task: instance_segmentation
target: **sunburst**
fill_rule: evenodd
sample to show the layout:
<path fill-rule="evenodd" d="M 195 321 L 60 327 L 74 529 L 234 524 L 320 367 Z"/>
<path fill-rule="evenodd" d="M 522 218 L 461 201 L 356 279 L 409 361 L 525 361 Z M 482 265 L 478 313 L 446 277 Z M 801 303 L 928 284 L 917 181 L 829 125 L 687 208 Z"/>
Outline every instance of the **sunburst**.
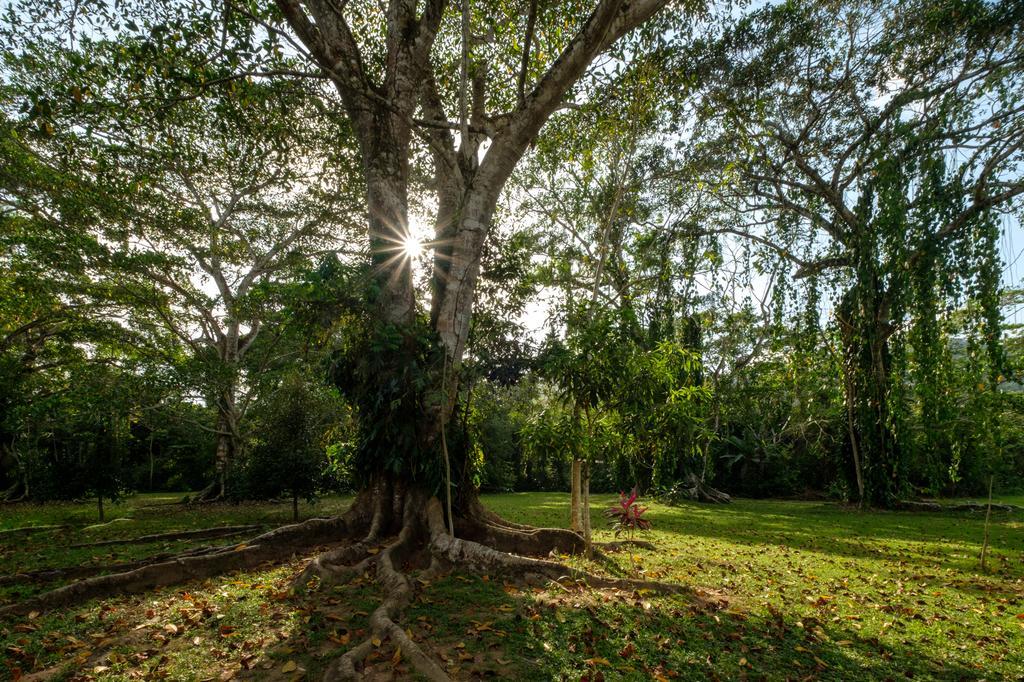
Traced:
<path fill-rule="evenodd" d="M 402 250 L 405 256 L 411 259 L 417 259 L 423 252 L 423 244 L 418 238 L 412 235 L 408 235 L 404 240 L 402 244 Z"/>

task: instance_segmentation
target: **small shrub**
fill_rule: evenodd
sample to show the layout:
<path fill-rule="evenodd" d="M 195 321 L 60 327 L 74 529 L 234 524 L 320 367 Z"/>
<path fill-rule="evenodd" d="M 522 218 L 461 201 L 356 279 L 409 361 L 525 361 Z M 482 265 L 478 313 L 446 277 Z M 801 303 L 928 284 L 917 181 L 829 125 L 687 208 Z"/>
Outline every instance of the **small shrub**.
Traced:
<path fill-rule="evenodd" d="M 637 531 L 643 532 L 651 529 L 651 522 L 643 516 L 648 508 L 640 506 L 637 501 L 638 497 L 638 491 L 635 485 L 630 494 L 620 492 L 620 500 L 604 511 L 605 516 L 612 520 L 612 529 L 617 537 L 625 532 L 632 540 Z"/>

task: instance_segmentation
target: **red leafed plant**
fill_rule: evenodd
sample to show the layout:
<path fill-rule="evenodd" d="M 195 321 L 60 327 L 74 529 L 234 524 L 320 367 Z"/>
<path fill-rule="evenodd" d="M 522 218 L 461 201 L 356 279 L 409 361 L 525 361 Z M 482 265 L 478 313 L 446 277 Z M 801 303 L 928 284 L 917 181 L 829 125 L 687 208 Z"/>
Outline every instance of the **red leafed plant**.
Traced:
<path fill-rule="evenodd" d="M 637 503 L 638 495 L 637 487 L 635 486 L 629 494 L 620 492 L 620 500 L 604 511 L 605 516 L 612 520 L 612 527 L 617 538 L 620 534 L 625 533 L 632 539 L 637 531 L 648 531 L 651 527 L 651 522 L 643 517 L 648 508 L 642 507 Z"/>

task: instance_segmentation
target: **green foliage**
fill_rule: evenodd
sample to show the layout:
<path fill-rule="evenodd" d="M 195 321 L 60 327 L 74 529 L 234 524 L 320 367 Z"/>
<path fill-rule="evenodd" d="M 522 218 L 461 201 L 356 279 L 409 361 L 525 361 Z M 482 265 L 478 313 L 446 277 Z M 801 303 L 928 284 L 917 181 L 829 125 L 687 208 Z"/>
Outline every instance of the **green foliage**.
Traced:
<path fill-rule="evenodd" d="M 997 219 L 1024 191 L 1017 162 L 1024 116 L 1010 103 L 1020 95 L 1020 31 L 999 21 L 1020 11 L 1009 3 L 951 3 L 923 0 L 910 3 L 844 3 L 835 6 L 795 2 L 764 8 L 738 20 L 714 46 L 703 46 L 706 59 L 692 167 L 720 203 L 712 232 L 742 237 L 771 257 L 792 264 L 794 278 L 822 276 L 839 333 L 849 436 L 847 450 L 862 503 L 888 505 L 919 489 L 940 493 L 955 482 L 962 443 L 954 438 L 957 411 L 951 343 L 963 338 L 986 353 L 987 385 L 992 386 L 1001 369 Z M 952 313 L 965 305 L 973 322 L 960 326 Z M 951 150 L 971 148 L 966 157 Z"/>
<path fill-rule="evenodd" d="M 520 436 L 524 457 L 526 461 L 525 472 L 529 484 L 540 489 L 564 489 L 568 484 L 567 465 L 573 459 L 582 458 L 590 454 L 585 448 L 587 444 L 579 419 L 562 405 L 557 402 L 541 409 L 524 424 Z"/>
<path fill-rule="evenodd" d="M 314 378 L 291 369 L 280 377 L 274 390 L 256 408 L 253 416 L 255 438 L 248 448 L 248 456 L 237 464 L 234 474 L 237 483 L 231 487 L 231 495 L 243 499 L 267 499 L 284 495 L 296 499 L 300 498 L 312 502 L 323 491 L 335 490 L 344 482 L 333 478 L 338 472 L 338 447 L 350 434 L 349 418 L 345 406 L 336 392 L 321 384 Z"/>
<path fill-rule="evenodd" d="M 668 490 L 690 473 L 742 495 L 777 495 L 834 489 L 883 505 L 906 495 L 975 492 L 988 476 L 1020 480 L 1020 397 L 1002 392 L 1016 376 L 1012 336 L 1001 317 L 1000 218 L 1021 194 L 1021 4 L 973 1 L 784 2 L 689 27 L 693 3 L 634 32 L 567 94 L 574 102 L 536 134 L 484 241 L 464 357 L 451 367 L 425 308 L 394 323 L 386 315 L 393 252 L 365 253 L 365 180 L 352 126 L 335 91 L 292 50 L 279 7 L 254 5 L 241 12 L 202 1 L 77 4 L 69 16 L 58 2 L 19 0 L 0 21 L 0 487 L 42 499 L 137 488 L 201 487 L 214 472 L 210 455 L 227 439 L 239 495 L 314 494 L 326 468 L 337 485 L 361 485 L 383 471 L 439 490 L 444 477 L 438 444 L 443 421 L 458 487 L 480 484 L 490 490 L 565 488 L 570 459 L 590 461 L 594 489 Z M 515 110 L 521 93 L 499 85 L 522 69 L 531 84 L 576 31 L 586 5 L 538 8 L 532 46 L 500 39 L 526 20 L 522 6 L 474 3 L 470 23 L 494 33 L 470 40 L 469 80 L 491 74 L 478 103 L 484 112 Z M 457 112 L 462 35 L 452 10 L 431 53 L 441 111 Z M 378 5 L 360 0 L 344 8 L 355 23 L 369 79 L 383 76 L 386 25 Z M 427 147 L 417 147 L 399 172 L 411 211 L 431 214 L 439 179 Z M 551 332 L 538 350 L 522 322 L 543 295 Z M 347 408 L 317 385 L 319 371 L 328 371 Z M 423 291 L 441 289 L 443 268 L 418 278 Z M 445 219 L 432 249 L 446 261 Z M 471 176 L 478 166 L 458 152 L 461 173 Z"/>
<path fill-rule="evenodd" d="M 363 485 L 382 473 L 413 479 L 434 490 L 442 484 L 443 471 L 439 447 L 427 438 L 424 431 L 433 425 L 422 416 L 436 408 L 444 398 L 438 389 L 445 371 L 442 348 L 422 318 L 409 327 L 381 321 L 376 315 L 381 291 L 370 266 L 365 264 L 346 265 L 336 259 L 328 259 L 299 286 L 294 311 L 320 339 L 328 354 L 326 362 L 329 379 L 352 408 L 356 434 L 351 445 L 334 451 L 341 457 L 335 467 L 351 472 L 355 485 Z"/>
<path fill-rule="evenodd" d="M 83 363 L 67 369 L 66 386 L 34 403 L 22 417 L 30 427 L 15 446 L 22 451 L 31 493 L 37 499 L 67 499 L 85 496 L 116 500 L 131 486 L 128 458 L 131 422 L 137 417 L 137 391 L 141 388 L 131 375 L 113 369 L 92 367 Z"/>
<path fill-rule="evenodd" d="M 639 484 L 644 488 L 667 488 L 699 463 L 708 434 L 703 430 L 708 391 L 702 384 L 700 355 L 676 341 L 663 340 L 651 347 L 633 318 L 595 309 L 570 317 L 565 340 L 550 339 L 540 355 L 541 374 L 556 387 L 563 406 L 542 411 L 528 429 L 528 439 L 534 452 L 544 447 L 555 458 L 582 459 L 605 464 L 612 487 Z M 607 489 L 599 482 L 595 489 Z"/>

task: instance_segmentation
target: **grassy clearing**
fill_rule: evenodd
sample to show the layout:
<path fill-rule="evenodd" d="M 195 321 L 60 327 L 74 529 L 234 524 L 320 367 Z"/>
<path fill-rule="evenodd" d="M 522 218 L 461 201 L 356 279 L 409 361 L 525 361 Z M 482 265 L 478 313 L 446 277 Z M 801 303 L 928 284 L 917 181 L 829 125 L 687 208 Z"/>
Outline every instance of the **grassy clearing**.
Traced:
<path fill-rule="evenodd" d="M 617 572 L 635 572 L 725 594 L 729 605 L 717 609 L 684 597 L 661 599 L 644 594 L 511 585 L 490 576 L 455 575 L 422 587 L 405 620 L 414 637 L 442 658 L 456 679 L 578 680 L 755 679 L 1024 679 L 1024 520 L 1021 515 L 993 514 L 989 574 L 981 575 L 978 564 L 984 515 L 862 512 L 825 504 L 742 500 L 726 507 L 651 505 L 655 550 L 613 554 Z M 0 676 L 62 666 L 68 679 L 316 679 L 332 658 L 367 635 L 367 618 L 380 596 L 364 581 L 306 596 L 292 596 L 286 589 L 306 558 L 298 557 L 286 564 L 130 598 L 113 599 L 69 611 L 0 624 Z M 54 533 L 1 538 L 3 572 L 94 560 L 107 561 L 112 549 L 120 558 L 162 551 L 163 547 L 123 546 L 96 548 L 95 556 L 59 549 L 83 537 L 101 539 L 239 523 L 277 524 L 289 520 L 288 505 L 215 506 L 198 510 L 154 506 L 154 498 L 133 500 L 122 509 L 135 520 L 86 532 L 80 527 Z M 488 505 L 511 520 L 542 525 L 562 525 L 568 515 L 566 494 L 512 494 L 486 497 Z M 0 510 L 0 528 L 48 523 L 92 523 L 87 505 Z M 405 678 L 410 671 L 386 644 L 367 660 L 367 679 Z M 330 499 L 314 510 L 318 515 L 342 509 L 346 500 Z M 595 526 L 604 526 L 598 512 L 613 497 L 595 496 Z M 0 595 L 5 601 L 19 596 L 9 590 Z M 181 550 L 190 543 L 168 543 Z"/>

